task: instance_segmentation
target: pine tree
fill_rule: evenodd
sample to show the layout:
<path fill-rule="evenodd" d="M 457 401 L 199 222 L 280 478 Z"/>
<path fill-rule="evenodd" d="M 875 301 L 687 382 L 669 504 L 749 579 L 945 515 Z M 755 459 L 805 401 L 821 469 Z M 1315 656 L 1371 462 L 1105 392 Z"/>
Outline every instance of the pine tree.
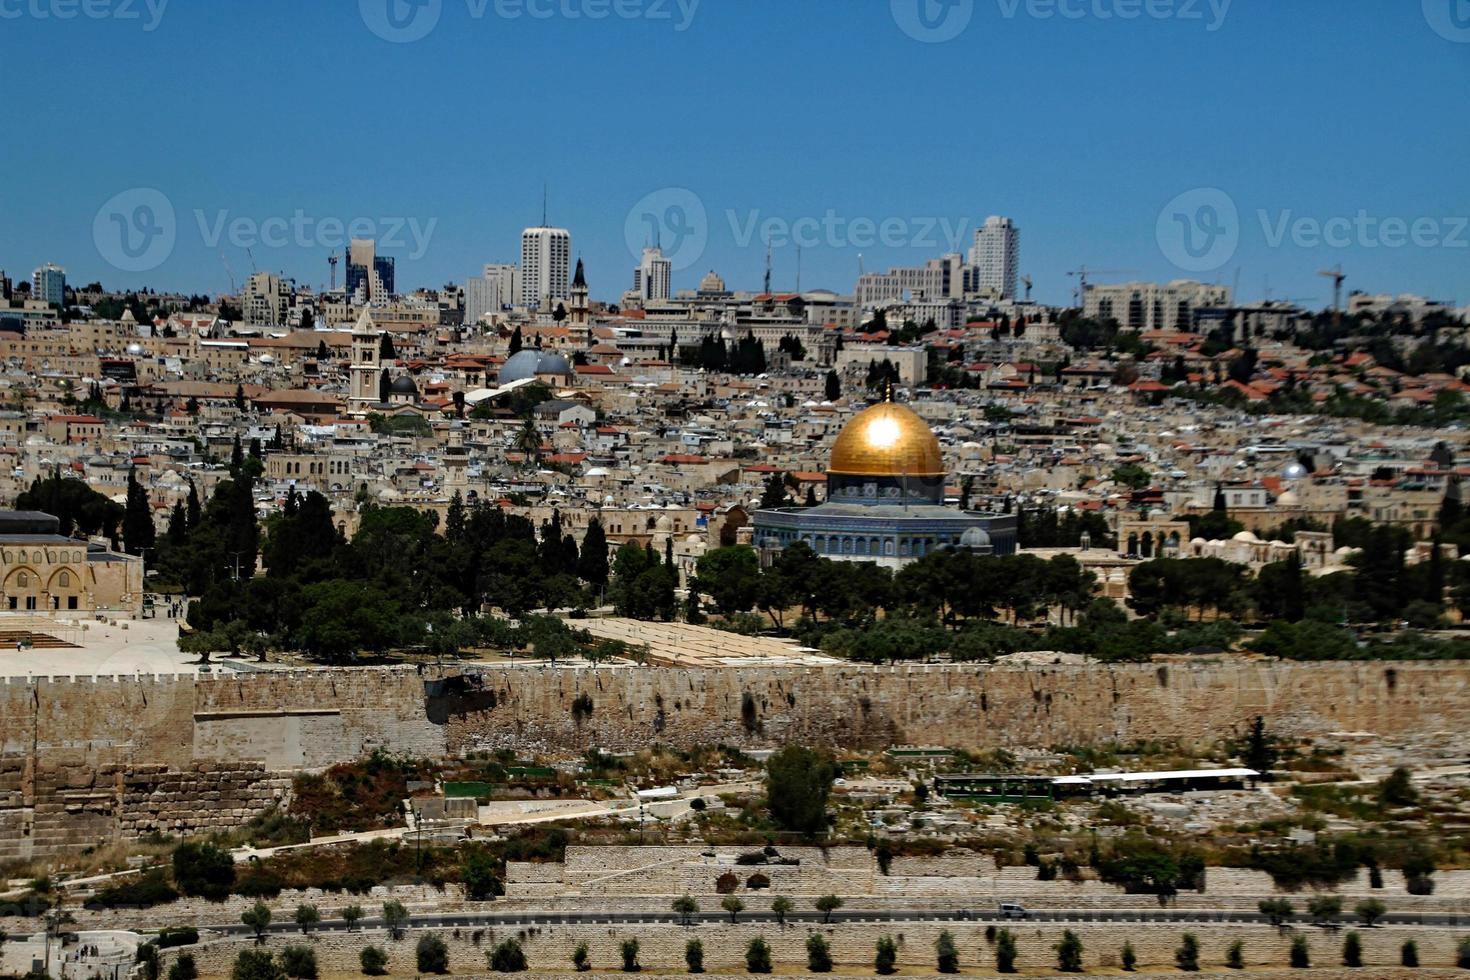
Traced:
<path fill-rule="evenodd" d="M 155 546 L 155 529 L 152 517 L 149 496 L 137 479 L 135 470 L 130 469 L 128 478 L 126 502 L 123 523 L 123 536 L 128 554 L 141 555 Z"/>
<path fill-rule="evenodd" d="M 841 395 L 841 380 L 835 369 L 828 371 L 825 379 L 824 394 L 825 400 L 829 402 L 833 402 L 839 399 Z"/>
<path fill-rule="evenodd" d="M 593 517 L 589 522 L 588 527 L 583 539 L 577 570 L 579 577 L 590 585 L 600 588 L 607 585 L 609 574 L 609 568 L 607 542 L 604 530 L 599 518 Z"/>
<path fill-rule="evenodd" d="M 522 351 L 524 344 L 522 330 L 520 326 L 516 326 L 511 336 L 508 349 L 510 357 Z"/>
<path fill-rule="evenodd" d="M 188 482 L 189 490 L 187 497 L 186 513 L 187 517 L 187 528 L 191 531 L 199 526 L 201 518 L 201 507 L 197 489 L 191 478 Z"/>

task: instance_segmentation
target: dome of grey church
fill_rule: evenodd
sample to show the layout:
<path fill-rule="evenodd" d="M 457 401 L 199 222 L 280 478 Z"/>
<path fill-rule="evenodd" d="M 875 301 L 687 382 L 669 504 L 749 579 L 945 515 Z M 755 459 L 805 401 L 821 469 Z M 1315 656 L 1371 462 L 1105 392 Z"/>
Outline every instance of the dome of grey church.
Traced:
<path fill-rule="evenodd" d="M 506 360 L 497 375 L 498 384 L 502 386 L 514 382 L 534 377 L 539 374 L 571 375 L 572 367 L 566 358 L 560 354 L 533 349 L 523 349 Z"/>
<path fill-rule="evenodd" d="M 390 394 L 404 394 L 414 396 L 418 396 L 418 390 L 414 381 L 409 375 L 405 374 L 395 379 L 391 384 L 389 390 Z"/>

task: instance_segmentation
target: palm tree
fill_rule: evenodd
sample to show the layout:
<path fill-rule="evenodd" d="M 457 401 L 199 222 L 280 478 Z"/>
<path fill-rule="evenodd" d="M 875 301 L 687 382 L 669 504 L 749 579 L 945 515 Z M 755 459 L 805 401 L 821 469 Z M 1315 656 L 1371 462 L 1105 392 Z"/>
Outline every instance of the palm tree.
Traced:
<path fill-rule="evenodd" d="M 514 438 L 514 447 L 526 457 L 528 463 L 532 461 L 539 462 L 542 443 L 542 437 L 533 419 L 528 416 L 523 425 Z"/>

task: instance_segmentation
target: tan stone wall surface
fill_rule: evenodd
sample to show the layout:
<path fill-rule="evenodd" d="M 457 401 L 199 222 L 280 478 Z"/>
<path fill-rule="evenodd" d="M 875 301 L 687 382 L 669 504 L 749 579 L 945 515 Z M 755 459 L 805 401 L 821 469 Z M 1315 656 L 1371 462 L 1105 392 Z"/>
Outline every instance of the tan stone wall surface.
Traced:
<path fill-rule="evenodd" d="M 0 680 L 0 840 L 21 840 L 21 848 L 0 846 L 0 857 L 93 845 L 112 836 L 141 832 L 148 822 L 131 819 L 117 799 L 133 790 L 103 784 L 110 765 L 118 775 L 156 765 L 180 773 L 201 765 L 248 763 L 276 773 L 355 759 L 378 748 L 424 757 L 506 746 L 520 753 L 580 754 L 589 744 L 624 751 L 662 742 L 684 747 L 723 743 L 765 748 L 788 743 L 876 747 L 908 742 L 976 748 L 1042 746 L 1150 739 L 1211 740 L 1242 730 L 1259 713 L 1275 731 L 1291 734 L 1368 731 L 1385 737 L 1460 736 L 1470 725 L 1470 663 L 1245 663 L 1100 666 L 923 666 L 742 669 L 490 667 L 442 676 L 401 668 L 269 672 L 234 675 Z M 235 810 L 258 812 L 256 805 L 209 799 L 200 823 L 181 811 L 160 818 L 183 831 Z M 571 703 L 583 693 L 593 702 L 592 714 L 574 718 Z"/>
<path fill-rule="evenodd" d="M 770 946 L 777 972 L 805 972 L 807 934 L 818 930 L 827 938 L 836 964 L 871 969 L 876 942 L 882 935 L 895 938 L 900 968 L 933 969 L 935 941 L 944 927 L 925 923 L 893 924 L 789 925 L 784 928 L 764 923 L 728 925 L 544 926 L 484 928 L 476 939 L 475 928 L 410 930 L 395 942 L 380 930 L 269 937 L 263 947 L 275 951 L 305 942 L 315 947 L 322 972 L 359 972 L 359 953 L 366 944 L 381 945 L 388 953 L 391 974 L 415 973 L 415 943 L 426 930 L 438 934 L 449 945 L 451 970 L 456 973 L 485 972 L 487 952 L 504 938 L 520 938 L 532 970 L 570 971 L 570 955 L 584 941 L 595 969 L 616 971 L 621 964 L 620 944 L 629 937 L 640 942 L 639 962 L 645 969 L 683 971 L 685 944 L 694 937 L 702 941 L 707 972 L 744 973 L 744 953 L 751 939 L 761 935 Z M 1173 967 L 1173 958 L 1185 929 L 1175 925 L 1129 924 L 1078 924 L 1071 927 L 1084 944 L 1084 965 L 1089 969 L 1115 967 L 1124 940 L 1132 942 L 1141 966 Z M 1356 975 L 1364 980 L 1385 976 L 1385 968 L 1398 964 L 1400 945 L 1408 938 L 1417 942 L 1423 966 L 1453 966 L 1455 943 L 1465 932 L 1411 927 L 1387 927 L 1361 931 L 1367 968 Z M 1292 936 L 1267 926 L 1191 927 L 1200 942 L 1202 967 L 1221 969 L 1229 944 L 1243 940 L 1248 965 L 1285 965 Z M 1062 924 L 1020 924 L 1011 927 L 1018 946 L 1018 966 L 1024 970 L 1054 970 Z M 964 966 L 982 969 L 994 968 L 994 954 L 981 925 L 950 924 Z M 193 950 L 202 974 L 225 975 L 238 952 L 255 944 L 245 937 L 235 940 L 204 943 Z M 1343 934 L 1304 928 L 1315 965 L 1339 966 Z M 1303 971 L 1291 971 L 1292 978 L 1304 977 Z"/>

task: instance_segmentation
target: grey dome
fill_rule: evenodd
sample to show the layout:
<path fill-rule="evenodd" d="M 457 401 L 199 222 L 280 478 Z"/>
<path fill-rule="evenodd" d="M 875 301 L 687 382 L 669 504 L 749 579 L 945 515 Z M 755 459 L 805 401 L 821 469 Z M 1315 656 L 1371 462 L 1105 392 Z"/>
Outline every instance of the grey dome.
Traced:
<path fill-rule="evenodd" d="M 534 377 L 540 358 L 540 353 L 533 349 L 523 349 L 507 359 L 498 372 L 497 379 L 501 386 L 512 382 Z"/>
<path fill-rule="evenodd" d="M 392 382 L 389 390 L 390 394 L 405 394 L 417 396 L 418 390 L 415 383 L 410 376 L 405 374 L 400 376 Z"/>
<path fill-rule="evenodd" d="M 979 526 L 966 529 L 960 537 L 960 547 L 976 551 L 992 551 L 992 540 L 986 531 Z"/>
<path fill-rule="evenodd" d="M 568 360 L 561 354 L 548 352 L 540 356 L 536 369 L 538 374 L 553 374 L 568 375 L 572 373 L 572 367 Z"/>

